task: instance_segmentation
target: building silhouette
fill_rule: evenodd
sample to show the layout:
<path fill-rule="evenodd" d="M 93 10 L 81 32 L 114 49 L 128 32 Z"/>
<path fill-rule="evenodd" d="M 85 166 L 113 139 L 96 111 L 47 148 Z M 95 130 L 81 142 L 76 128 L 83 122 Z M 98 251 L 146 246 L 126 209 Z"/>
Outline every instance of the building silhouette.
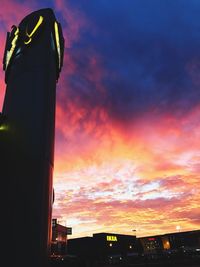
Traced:
<path fill-rule="evenodd" d="M 82 262 L 86 264 L 86 266 L 95 266 L 114 265 L 125 264 L 119 266 L 134 266 L 134 264 L 144 264 L 143 267 L 147 263 L 156 263 L 155 267 L 159 261 L 160 266 L 171 266 L 170 263 L 174 263 L 178 259 L 181 264 L 185 262 L 191 264 L 186 266 L 197 266 L 192 264 L 200 263 L 200 230 L 195 230 L 193 231 L 179 232 L 160 235 L 142 237 L 136 238 L 136 236 L 128 235 L 121 235 L 113 233 L 97 233 L 90 237 L 86 236 L 86 237 L 68 239 L 67 248 L 68 253 L 75 256 Z"/>
<path fill-rule="evenodd" d="M 56 255 L 62 256 L 67 255 L 68 251 L 67 250 L 67 245 L 68 235 L 71 235 L 72 233 L 72 229 L 73 228 L 62 225 L 54 218 L 53 220 L 52 218 L 52 230 L 51 249 L 51 255 L 54 256 L 58 256 Z"/>
<path fill-rule="evenodd" d="M 67 248 L 69 254 L 76 255 L 81 261 L 86 263 L 86 265 L 91 266 L 98 264 L 99 267 L 102 264 L 114 264 L 122 262 L 125 258 L 137 252 L 137 243 L 136 236 L 132 235 L 126 235 L 111 233 L 97 233 L 90 237 L 86 237 L 70 239 L 69 238 Z"/>

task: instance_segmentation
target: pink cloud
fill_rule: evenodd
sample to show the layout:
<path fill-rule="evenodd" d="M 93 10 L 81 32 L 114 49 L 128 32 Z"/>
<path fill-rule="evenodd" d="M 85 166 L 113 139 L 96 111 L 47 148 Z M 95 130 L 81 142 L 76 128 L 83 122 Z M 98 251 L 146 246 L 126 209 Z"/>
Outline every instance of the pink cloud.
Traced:
<path fill-rule="evenodd" d="M 66 48 L 68 48 L 72 46 L 72 44 L 80 38 L 81 32 L 87 25 L 88 23 L 87 19 L 84 14 L 81 10 L 77 8 L 73 8 L 69 3 L 63 0 L 55 0 L 55 4 L 54 2 L 56 12 L 59 12 L 62 16 L 63 25 L 62 26 L 64 34 L 66 41 Z"/>

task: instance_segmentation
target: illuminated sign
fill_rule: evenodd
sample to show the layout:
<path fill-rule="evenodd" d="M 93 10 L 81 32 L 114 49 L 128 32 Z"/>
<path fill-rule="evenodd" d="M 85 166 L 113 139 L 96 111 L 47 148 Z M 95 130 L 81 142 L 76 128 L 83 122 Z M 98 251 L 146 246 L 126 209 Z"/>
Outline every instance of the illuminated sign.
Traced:
<path fill-rule="evenodd" d="M 107 241 L 110 241 L 117 242 L 117 236 L 108 236 L 106 237 Z"/>
<path fill-rule="evenodd" d="M 56 20 L 54 23 L 54 34 L 53 32 L 54 46 L 56 51 L 57 61 L 58 68 L 57 77 L 59 77 L 59 73 L 61 70 L 63 64 L 64 50 L 64 40 L 60 23 L 59 24 Z"/>
<path fill-rule="evenodd" d="M 58 60 L 59 70 L 61 66 L 61 52 L 60 45 L 59 34 L 58 25 L 56 21 L 54 24 L 55 35 L 56 45 L 58 56 Z"/>
<path fill-rule="evenodd" d="M 34 39 L 36 39 L 37 34 L 43 28 L 48 31 L 50 27 L 53 44 L 55 50 L 55 54 L 57 69 L 57 81 L 63 64 L 64 48 L 64 38 L 62 33 L 62 29 L 60 23 L 54 20 L 52 24 L 49 24 L 48 20 L 46 20 L 45 16 L 39 15 L 40 16 L 31 17 L 31 19 L 20 24 L 19 23 L 19 27 L 13 25 L 11 32 L 7 32 L 7 37 L 6 44 L 3 61 L 3 68 L 6 72 L 5 80 L 7 81 L 9 71 L 9 67 L 15 59 L 26 53 L 25 50 L 31 46 Z"/>
<path fill-rule="evenodd" d="M 2 69 L 7 70 L 9 63 L 10 65 L 11 59 L 11 58 L 16 56 L 22 51 L 21 46 L 24 43 L 26 45 L 30 44 L 34 35 L 35 34 L 42 23 L 44 19 L 42 16 L 39 16 L 39 18 L 36 24 L 31 31 L 32 32 L 28 32 L 28 27 L 27 25 L 25 33 L 24 30 L 19 27 L 13 26 L 12 27 L 12 31 L 7 34 L 6 46 L 5 50 L 3 63 L 4 67 L 4 68 Z"/>
<path fill-rule="evenodd" d="M 5 69 L 6 69 L 9 63 L 15 49 L 17 40 L 18 39 L 19 29 L 19 28 L 15 26 L 11 27 L 13 28 L 13 30 L 10 35 L 9 37 L 12 39 L 11 42 L 11 47 L 8 51 L 7 49 L 6 55 L 5 62 Z M 13 35 L 14 32 L 14 37 Z"/>
<path fill-rule="evenodd" d="M 42 23 L 43 22 L 43 18 L 44 17 L 40 16 L 38 22 L 37 23 L 31 32 L 32 33 L 28 33 L 26 28 L 26 36 L 29 38 L 28 41 L 24 41 L 24 45 L 25 43 L 26 45 L 30 43 L 32 40 L 32 38 L 34 34 Z"/>

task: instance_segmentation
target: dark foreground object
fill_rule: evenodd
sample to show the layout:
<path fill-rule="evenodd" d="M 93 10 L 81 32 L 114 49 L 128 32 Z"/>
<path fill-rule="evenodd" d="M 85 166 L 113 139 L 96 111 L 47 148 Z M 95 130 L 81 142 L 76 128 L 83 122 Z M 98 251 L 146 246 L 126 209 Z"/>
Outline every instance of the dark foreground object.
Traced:
<path fill-rule="evenodd" d="M 18 26 L 13 26 L 9 34 L 8 32 L 4 60 L 5 80 L 7 84 L 0 128 L 0 147 L 1 209 L 1 213 L 2 217 L 0 221 L 1 235 L 2 244 L 1 249 L 1 254 L 4 261 L 2 266 L 7 267 L 46 267 L 49 255 L 51 236 L 52 189 L 52 178 L 54 155 L 55 102 L 56 84 L 62 63 L 60 55 L 63 47 L 62 35 L 59 31 L 59 25 L 56 20 L 54 13 L 51 9 L 41 9 L 25 17 Z M 59 54 L 57 50 L 59 39 L 60 37 Z"/>
<path fill-rule="evenodd" d="M 200 265 L 200 258 L 198 257 L 184 258 L 152 259 L 146 258 L 148 257 L 137 259 L 129 259 L 124 261 L 118 262 L 101 262 L 96 260 L 82 259 L 75 256 L 69 255 L 68 256 L 64 256 L 54 257 L 51 258 L 51 267 L 199 267 Z"/>

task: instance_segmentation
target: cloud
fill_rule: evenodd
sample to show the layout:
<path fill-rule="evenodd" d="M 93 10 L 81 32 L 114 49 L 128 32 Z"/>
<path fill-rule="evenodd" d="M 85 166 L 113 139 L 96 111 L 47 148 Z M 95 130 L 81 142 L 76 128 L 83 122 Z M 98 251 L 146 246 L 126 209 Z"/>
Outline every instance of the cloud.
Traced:
<path fill-rule="evenodd" d="M 199 124 L 200 109 L 199 72 L 199 13 L 200 5 L 195 1 L 179 1 L 169 3 L 153 0 L 151 4 L 147 1 L 65 1 L 61 0 L 51 1 L 3 1 L 1 7 L 0 42 L 5 44 L 5 33 L 13 23 L 18 24 L 22 18 L 30 12 L 48 5 L 54 9 L 58 20 L 62 26 L 66 44 L 63 69 L 57 85 L 56 131 L 54 185 L 56 195 L 53 212 L 53 216 L 72 224 L 75 237 L 98 231 L 108 231 L 130 233 L 135 226 L 139 235 L 161 233 L 174 230 L 178 222 L 184 230 L 199 228 L 199 150 L 200 129 Z M 0 72 L 0 101 L 3 102 L 4 88 L 4 73 Z M 3 56 L 3 45 L 0 49 L 0 60 Z"/>
<path fill-rule="evenodd" d="M 77 228 L 83 226 L 84 222 L 88 222 L 88 220 L 93 220 L 90 222 L 91 232 L 101 231 L 105 228 L 114 231 L 121 231 L 121 233 L 127 233 L 125 229 L 132 229 L 135 224 L 142 235 L 164 231 L 174 231 L 177 223 L 181 223 L 181 226 L 185 229 L 189 224 L 193 224 L 193 227 L 197 226 L 198 219 L 199 215 L 198 212 L 193 209 L 187 201 L 192 197 L 184 194 L 180 197 L 174 197 L 170 199 L 166 198 L 162 198 L 143 200 L 139 199 L 132 201 L 134 200 L 115 200 L 111 198 L 99 198 L 94 199 L 87 196 L 90 192 L 89 188 L 81 188 L 80 190 L 75 192 L 73 200 L 68 199 L 63 203 L 61 199 L 60 200 L 59 209 L 54 211 L 58 218 L 61 213 L 63 217 L 70 213 L 69 221 L 75 229 L 75 236 L 80 234 Z M 180 211 L 173 211 L 175 206 Z M 184 212 L 183 209 L 188 210 L 188 212 Z M 101 189 L 98 184 L 99 192 Z M 80 223 L 76 223 L 78 219 Z M 74 219 L 75 224 L 72 223 Z"/>

